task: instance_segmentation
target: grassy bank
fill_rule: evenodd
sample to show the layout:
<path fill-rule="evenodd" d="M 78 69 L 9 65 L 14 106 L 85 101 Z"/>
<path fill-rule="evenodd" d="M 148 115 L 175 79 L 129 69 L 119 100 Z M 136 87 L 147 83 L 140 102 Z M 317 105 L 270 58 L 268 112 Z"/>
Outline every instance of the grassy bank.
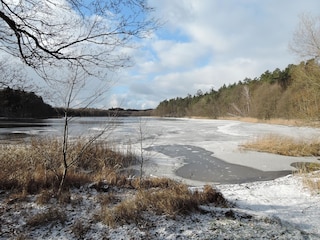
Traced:
<path fill-rule="evenodd" d="M 205 186 L 203 190 L 191 192 L 187 185 L 165 178 L 132 178 L 129 171 L 124 170 L 137 163 L 137 157 L 130 152 L 121 153 L 104 143 L 94 142 L 69 169 L 63 192 L 58 195 L 57 193 L 63 170 L 63 165 L 60 140 L 54 139 L 33 139 L 30 144 L 10 145 L 0 145 L 0 219 L 8 230 L 0 235 L 12 237 L 10 227 L 17 210 L 21 213 L 19 218 L 23 223 L 16 232 L 16 239 L 29 239 L 33 231 L 58 225 L 62 228 L 70 228 L 70 232 L 78 239 L 83 238 L 93 225 L 100 223 L 112 228 L 127 224 L 147 224 L 146 215 L 164 215 L 173 219 L 179 215 L 187 215 L 193 212 L 202 213 L 200 205 L 209 204 L 221 207 L 225 207 L 229 204 L 220 193 L 210 186 Z M 82 151 L 84 141 L 80 139 L 70 144 L 67 157 L 71 158 Z M 86 215 L 76 219 L 73 214 L 86 208 Z"/>
<path fill-rule="evenodd" d="M 248 142 L 242 145 L 243 149 L 252 150 L 271 153 L 288 156 L 303 157 L 310 157 L 314 156 L 316 157 L 320 156 L 320 140 L 318 139 L 308 140 L 310 141 L 297 139 L 291 137 L 283 136 L 272 134 L 263 136 L 256 139 Z"/>
<path fill-rule="evenodd" d="M 57 189 L 62 176 L 63 162 L 62 141 L 55 139 L 33 139 L 30 143 L 14 145 L 0 145 L 0 188 L 4 190 L 17 191 L 23 191 L 31 194 L 40 192 L 45 189 Z M 66 182 L 66 188 L 77 186 L 93 181 L 101 179 L 113 174 L 119 167 L 127 167 L 135 163 L 136 159 L 131 153 L 121 154 L 104 143 L 94 143 L 83 152 L 82 151 L 85 142 L 82 138 L 77 141 L 70 143 L 67 153 L 67 159 L 73 160 L 79 155 L 79 159 L 68 169 L 68 174 Z"/>

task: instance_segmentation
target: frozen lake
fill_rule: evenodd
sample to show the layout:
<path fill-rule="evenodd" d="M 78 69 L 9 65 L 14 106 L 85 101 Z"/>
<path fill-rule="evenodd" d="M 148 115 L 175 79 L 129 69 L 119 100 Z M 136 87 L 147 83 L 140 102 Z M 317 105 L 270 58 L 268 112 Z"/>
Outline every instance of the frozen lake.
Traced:
<path fill-rule="evenodd" d="M 143 148 L 145 174 L 151 175 L 173 177 L 177 179 L 194 185 L 206 183 L 240 183 L 272 179 L 289 174 L 295 169 L 290 165 L 294 162 L 319 161 L 315 158 L 287 157 L 264 153 L 239 151 L 238 145 L 247 141 L 266 134 L 278 134 L 292 136 L 301 139 L 312 139 L 320 136 L 320 130 L 312 128 L 239 122 L 240 121 L 197 119 L 157 118 L 146 117 L 138 118 L 133 117 L 123 118 L 75 118 L 71 121 L 70 130 L 70 135 L 74 137 L 81 136 L 95 135 L 107 126 L 108 132 L 102 137 L 124 150 L 131 149 L 140 155 L 141 144 Z M 32 136 L 61 136 L 63 127 L 63 119 L 57 119 L 23 122 L 8 122 L 2 119 L 0 123 L 0 141 L 10 142 L 21 141 L 21 139 L 27 139 Z"/>

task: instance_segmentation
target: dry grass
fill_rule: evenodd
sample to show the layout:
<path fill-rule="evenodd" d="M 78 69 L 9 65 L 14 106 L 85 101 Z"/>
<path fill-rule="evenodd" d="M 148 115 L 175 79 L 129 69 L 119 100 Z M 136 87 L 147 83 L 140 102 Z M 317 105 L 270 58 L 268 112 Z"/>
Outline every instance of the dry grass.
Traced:
<path fill-rule="evenodd" d="M 268 135 L 242 145 L 242 149 L 243 148 L 247 150 L 252 150 L 271 153 L 283 155 L 287 156 L 304 157 L 320 157 L 320 140 L 318 139 L 308 141 L 295 139 L 293 138 L 276 135 Z M 311 191 L 320 192 L 320 163 L 297 163 L 293 166 L 298 169 L 297 172 L 299 175 L 303 176 L 303 182 Z"/>
<path fill-rule="evenodd" d="M 310 189 L 311 191 L 317 193 L 315 194 L 319 194 L 320 192 L 320 174 L 318 171 L 317 173 L 311 174 L 312 173 L 306 174 L 304 176 L 303 181 L 304 185 Z"/>
<path fill-rule="evenodd" d="M 167 178 L 151 178 L 143 179 L 137 178 L 131 181 L 131 185 L 136 189 L 142 189 L 159 188 L 163 188 L 161 189 L 169 188 L 177 184 L 177 182 L 171 179 Z"/>
<path fill-rule="evenodd" d="M 65 212 L 61 210 L 65 204 L 72 206 L 82 203 L 71 195 L 69 189 L 82 186 L 89 183 L 98 191 L 105 192 L 96 195 L 96 202 L 102 206 L 96 220 L 102 221 L 110 226 L 116 226 L 128 223 L 138 223 L 142 221 L 145 213 L 158 214 L 174 217 L 183 214 L 188 214 L 195 211 L 201 211 L 199 206 L 203 204 L 212 204 L 223 207 L 229 205 L 222 195 L 210 186 L 205 186 L 203 191 L 191 192 L 186 185 L 167 178 L 154 178 L 132 179 L 118 171 L 123 167 L 125 168 L 136 162 L 132 154 L 124 155 L 107 148 L 107 146 L 100 143 L 96 143 L 86 150 L 79 161 L 70 167 L 65 184 L 66 188 L 58 196 L 56 191 L 59 185 L 62 171 L 61 144 L 58 140 L 36 139 L 29 144 L 21 145 L 11 145 L 1 146 L 0 157 L 0 189 L 10 190 L 12 205 L 17 201 L 25 201 L 32 194 L 37 194 L 35 199 L 36 204 L 52 206 L 46 210 L 30 217 L 27 221 L 27 226 L 34 227 L 53 224 L 64 224 L 67 220 Z M 71 227 L 72 233 L 79 238 L 83 238 L 91 226 L 84 222 L 76 221 Z M 80 140 L 70 145 L 69 155 L 71 159 L 81 150 L 83 145 Z"/>
<path fill-rule="evenodd" d="M 318 194 L 320 193 L 320 163 L 311 162 L 309 163 L 299 162 L 301 163 L 296 163 L 295 166 L 298 169 L 295 174 L 299 175 L 302 179 L 303 184 L 310 190 L 315 193 Z"/>
<path fill-rule="evenodd" d="M 53 189 L 58 188 L 61 179 L 63 167 L 62 154 L 61 150 L 62 142 L 56 139 L 33 139 L 30 144 L 10 145 L 0 145 L 0 188 L 4 190 L 25 191 L 31 194 L 38 193 L 45 189 Z M 93 181 L 96 178 L 105 178 L 107 174 L 113 172 L 122 167 L 127 167 L 136 160 L 132 154 L 125 155 L 111 149 L 106 145 L 97 142 L 93 144 L 84 151 L 80 158 L 69 168 L 67 178 L 65 182 L 66 190 L 70 187 L 79 187 L 86 183 Z M 71 162 L 74 158 L 78 156 L 82 149 L 85 141 L 80 140 L 70 143 L 68 153 L 68 160 Z"/>
<path fill-rule="evenodd" d="M 160 215 L 164 214 L 173 218 L 177 215 L 188 214 L 195 211 L 199 211 L 199 205 L 208 204 L 210 203 L 222 207 L 227 207 L 228 203 L 223 197 L 221 193 L 218 192 L 210 186 L 205 186 L 202 192 L 190 192 L 187 185 L 183 184 L 167 179 L 168 185 L 159 186 L 159 183 L 167 182 L 164 179 L 148 179 L 147 181 L 150 188 L 140 189 L 132 198 L 124 200 L 112 208 L 105 206 L 99 216 L 99 220 L 112 227 L 125 224 L 136 223 L 142 221 L 143 212 L 147 212 L 148 211 Z M 143 183 L 142 186 L 146 186 Z"/>
<path fill-rule="evenodd" d="M 316 156 L 320 156 L 320 141 L 316 139 L 312 141 L 300 140 L 289 137 L 271 134 L 246 143 L 241 146 L 244 149 L 248 150 L 252 150 L 271 153 L 288 156 L 297 156 L 303 157 Z"/>

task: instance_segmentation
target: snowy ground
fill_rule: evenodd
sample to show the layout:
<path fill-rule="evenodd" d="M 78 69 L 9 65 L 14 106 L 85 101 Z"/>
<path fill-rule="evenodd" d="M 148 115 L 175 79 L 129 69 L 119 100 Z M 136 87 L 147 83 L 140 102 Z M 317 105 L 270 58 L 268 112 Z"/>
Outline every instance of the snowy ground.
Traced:
<path fill-rule="evenodd" d="M 59 205 L 53 201 L 51 205 L 38 205 L 34 203 L 34 196 L 29 196 L 22 202 L 7 199 L 4 193 L 1 194 L 0 211 L 1 228 L 0 239 L 320 239 L 319 223 L 320 215 L 319 196 L 310 194 L 302 185 L 298 176 L 288 176 L 271 181 L 249 183 L 237 185 L 220 185 L 216 187 L 225 195 L 225 197 L 236 204 L 233 208 L 216 208 L 212 206 L 201 206 L 205 213 L 195 213 L 185 216 L 178 216 L 174 219 L 162 215 L 160 216 L 148 213 L 144 214 L 144 220 L 136 224 L 132 224 L 111 228 L 93 219 L 102 210 L 98 200 L 99 193 L 92 189 L 84 188 L 72 191 L 71 203 Z M 38 214 L 48 211 L 49 207 L 65 214 L 65 219 L 63 223 L 56 221 L 31 226 L 27 224 L 30 219 Z"/>
<path fill-rule="evenodd" d="M 235 204 L 232 208 L 221 209 L 210 206 L 203 206 L 204 213 L 195 213 L 189 216 L 178 216 L 175 220 L 164 216 L 145 214 L 143 223 L 126 225 L 112 229 L 99 222 L 93 221 L 94 215 L 101 211 L 101 206 L 97 200 L 99 193 L 92 189 L 84 188 L 72 191 L 71 203 L 64 205 L 52 203 L 51 207 L 59 209 L 66 214 L 65 222 L 48 224 L 32 228 L 26 224 L 27 219 L 37 214 L 48 210 L 49 206 L 36 205 L 32 196 L 28 196 L 26 201 L 21 202 L 9 201 L 5 192 L 0 192 L 0 239 L 16 238 L 25 239 L 75 239 L 79 238 L 88 239 L 320 239 L 320 194 L 312 193 L 304 187 L 300 175 L 290 175 L 268 181 L 260 181 L 237 184 L 222 184 L 210 181 L 196 181 L 191 178 L 183 178 L 175 174 L 176 170 L 185 165 L 184 156 L 173 157 L 154 151 L 144 151 L 146 158 L 145 166 L 146 174 L 154 176 L 165 176 L 174 178 L 196 188 L 200 188 L 205 184 L 211 184 L 221 191 L 227 199 Z M 262 124 L 252 124 L 233 121 L 225 121 L 182 119 L 177 119 L 158 122 L 146 120 L 145 131 L 144 148 L 178 144 L 182 146 L 188 145 L 203 148 L 214 156 L 227 162 L 249 167 L 264 171 L 273 171 L 294 170 L 290 163 L 306 161 L 319 161 L 315 158 L 293 158 L 281 157 L 270 154 L 247 152 L 240 151 L 237 146 L 245 141 L 259 136 L 263 134 L 275 133 L 302 138 L 312 138 L 320 136 L 320 129 Z M 139 151 L 139 140 L 131 136 L 126 138 L 135 149 Z M 125 149 L 127 142 L 120 142 Z M 78 237 L 76 233 L 82 233 Z"/>
<path fill-rule="evenodd" d="M 303 186 L 301 177 L 291 174 L 287 176 L 268 181 L 258 181 L 250 183 L 234 184 L 220 184 L 209 180 L 205 181 L 195 181 L 190 177 L 186 179 L 175 174 L 176 170 L 185 165 L 183 155 L 175 158 L 171 158 L 166 155 L 156 152 L 150 152 L 149 172 L 147 171 L 150 175 L 165 176 L 171 177 L 194 186 L 200 186 L 206 183 L 216 186 L 223 194 L 227 199 L 234 202 L 238 208 L 254 215 L 270 217 L 277 220 L 285 226 L 291 226 L 309 234 L 307 238 L 314 239 L 320 239 L 320 195 L 316 193 L 312 193 Z M 296 170 L 290 165 L 295 162 L 320 162 L 316 157 L 305 158 L 280 156 L 272 154 L 253 152 L 247 152 L 239 150 L 239 145 L 249 140 L 268 134 L 276 134 L 310 140 L 319 138 L 320 134 L 320 129 L 316 129 L 307 127 L 300 127 L 277 125 L 246 123 L 235 121 L 188 119 L 177 119 L 178 125 L 173 121 L 163 125 L 163 130 L 167 134 L 158 134 L 156 140 L 150 145 L 155 146 L 161 146 L 179 144 L 184 146 L 189 145 L 200 147 L 211 152 L 213 156 L 229 163 L 244 166 L 263 171 L 275 171 Z"/>

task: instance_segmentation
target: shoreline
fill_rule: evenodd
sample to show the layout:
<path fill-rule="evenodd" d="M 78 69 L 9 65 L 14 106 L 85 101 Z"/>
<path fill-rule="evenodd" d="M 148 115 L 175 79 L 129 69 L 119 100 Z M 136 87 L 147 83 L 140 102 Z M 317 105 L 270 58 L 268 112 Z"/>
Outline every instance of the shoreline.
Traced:
<path fill-rule="evenodd" d="M 206 117 L 190 116 L 192 117 L 187 117 L 185 118 L 196 119 L 219 120 L 224 120 L 237 121 L 251 123 L 259 123 L 268 124 L 279 125 L 290 126 L 305 127 L 309 127 L 320 128 L 320 121 L 311 120 L 295 119 L 294 119 L 272 118 L 267 120 L 250 117 L 218 117 L 217 119 Z"/>

